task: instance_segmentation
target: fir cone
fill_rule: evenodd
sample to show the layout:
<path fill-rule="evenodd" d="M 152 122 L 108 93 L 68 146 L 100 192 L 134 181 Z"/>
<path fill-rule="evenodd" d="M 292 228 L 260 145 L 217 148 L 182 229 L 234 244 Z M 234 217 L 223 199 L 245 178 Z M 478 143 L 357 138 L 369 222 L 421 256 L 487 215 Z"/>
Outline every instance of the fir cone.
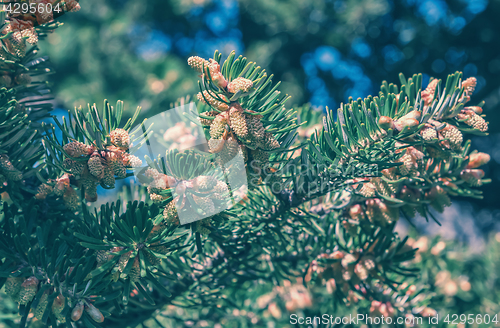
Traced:
<path fill-rule="evenodd" d="M 87 156 L 91 155 L 92 149 L 91 147 L 86 145 L 83 143 L 76 141 L 67 144 L 63 146 L 64 151 L 70 156 L 73 157 Z"/>
<path fill-rule="evenodd" d="M 425 141 L 431 141 L 438 138 L 437 133 L 437 131 L 429 125 L 427 123 L 422 130 L 421 129 L 420 134 Z"/>
<path fill-rule="evenodd" d="M 163 196 L 153 193 L 152 193 L 149 195 L 151 200 L 155 203 L 159 203 L 163 201 L 164 200 Z"/>
<path fill-rule="evenodd" d="M 27 279 L 22 283 L 20 292 L 19 293 L 19 303 L 23 305 L 25 305 L 32 301 L 38 290 L 38 283 L 39 283 L 38 279 L 33 276 Z"/>
<path fill-rule="evenodd" d="M 216 73 L 211 75 L 212 81 L 215 85 L 222 89 L 226 88 L 228 83 L 226 79 L 224 77 L 220 72 Z"/>
<path fill-rule="evenodd" d="M 25 29 L 21 31 L 22 38 L 23 37 L 27 37 L 26 42 L 27 42 L 32 45 L 38 43 L 38 35 L 33 27 L 28 29 Z"/>
<path fill-rule="evenodd" d="M 261 144 L 262 148 L 266 150 L 271 150 L 279 148 L 280 146 L 279 142 L 277 141 L 271 133 L 265 133 L 263 140 Z"/>
<path fill-rule="evenodd" d="M 76 161 L 69 158 L 66 158 L 63 162 L 63 168 L 71 172 L 72 174 L 77 175 L 82 174 L 85 169 L 85 163 L 80 161 Z"/>
<path fill-rule="evenodd" d="M 230 126 L 237 136 L 244 139 L 248 137 L 249 129 L 248 131 L 247 122 L 243 109 L 238 105 L 233 105 L 229 110 L 229 120 Z"/>
<path fill-rule="evenodd" d="M 100 311 L 93 305 L 92 304 L 88 304 L 85 308 L 85 310 L 90 317 L 96 322 L 98 323 L 102 323 L 104 321 L 104 317 Z"/>
<path fill-rule="evenodd" d="M 217 181 L 217 183 L 215 187 L 213 188 L 214 194 L 212 194 L 213 198 L 214 198 L 221 200 L 225 200 L 229 191 L 227 184 L 221 181 Z M 220 198 L 216 198 L 219 197 L 220 195 Z"/>
<path fill-rule="evenodd" d="M 394 131 L 395 127 L 396 129 L 394 121 L 392 118 L 385 116 L 381 116 L 378 121 L 378 124 L 381 129 L 386 130 L 393 129 Z"/>
<path fill-rule="evenodd" d="M 204 119 L 206 118 L 199 117 L 199 120 L 201 124 L 205 126 L 209 126 L 212 124 L 213 120 L 209 119 Z M 201 114 L 201 115 L 210 117 L 214 117 L 219 113 L 215 111 L 207 111 L 202 113 Z"/>
<path fill-rule="evenodd" d="M 17 302 L 19 298 L 19 294 L 21 290 L 22 286 L 22 282 L 23 283 L 25 279 L 21 277 L 8 277 L 5 283 L 5 293 L 9 296 L 15 301 Z"/>
<path fill-rule="evenodd" d="M 23 177 L 22 172 L 18 170 L 14 167 L 10 161 L 8 156 L 4 154 L 0 155 L 0 169 L 5 177 L 9 180 L 16 181 L 21 181 Z"/>
<path fill-rule="evenodd" d="M 193 57 L 189 57 L 187 61 L 189 66 L 194 70 L 199 73 L 202 73 L 205 66 L 208 66 L 208 61 L 198 56 L 191 56 Z"/>
<path fill-rule="evenodd" d="M 259 115 L 248 115 L 247 118 L 247 125 L 249 128 L 252 139 L 256 141 L 260 141 L 264 139 L 265 135 L 266 132 L 262 122 L 261 121 L 261 116 Z"/>
<path fill-rule="evenodd" d="M 110 258 L 109 251 L 103 250 L 99 250 L 101 251 L 96 252 L 96 261 L 98 265 L 99 266 L 107 262 Z"/>
<path fill-rule="evenodd" d="M 412 156 L 407 153 L 398 161 L 403 163 L 403 165 L 401 165 L 398 167 L 401 174 L 401 175 L 406 176 L 410 175 L 415 168 L 414 165 Z"/>
<path fill-rule="evenodd" d="M 410 131 L 415 128 L 419 125 L 419 121 L 416 119 L 409 117 L 405 118 L 401 118 L 396 121 L 394 123 L 395 128 L 399 131 L 405 132 Z"/>
<path fill-rule="evenodd" d="M 141 167 L 142 165 L 142 161 L 136 156 L 125 152 L 121 154 L 123 159 L 123 165 L 126 167 L 130 167 L 134 168 Z"/>
<path fill-rule="evenodd" d="M 130 251 L 126 253 L 121 255 L 116 267 L 119 272 L 122 272 L 125 268 L 131 256 L 132 252 L 133 251 Z"/>
<path fill-rule="evenodd" d="M 83 302 L 79 302 L 73 309 L 72 314 L 71 312 L 71 317 L 72 321 L 78 321 L 81 317 L 83 313 L 84 306 Z"/>
<path fill-rule="evenodd" d="M 163 223 L 161 223 L 158 225 L 153 226 L 153 227 L 150 233 L 149 234 L 147 239 L 149 240 L 157 236 L 157 235 L 162 233 L 168 227 Z"/>
<path fill-rule="evenodd" d="M 114 129 L 110 134 L 110 138 L 112 143 L 117 147 L 123 150 L 127 150 L 129 148 L 130 142 L 130 137 L 127 131 L 123 129 Z"/>
<path fill-rule="evenodd" d="M 217 153 L 221 152 L 224 147 L 225 140 L 221 139 L 209 139 L 208 142 L 208 146 L 211 153 Z"/>
<path fill-rule="evenodd" d="M 484 119 L 484 118 L 476 114 L 474 111 L 470 110 L 462 110 L 462 112 L 456 116 L 461 120 L 464 120 L 464 123 L 472 127 L 473 128 L 482 132 L 486 132 L 488 129 L 488 124 Z"/>
<path fill-rule="evenodd" d="M 53 189 L 53 187 L 49 185 L 44 183 L 45 184 L 40 185 L 37 190 L 37 194 L 35 196 L 36 199 L 41 200 L 46 199 L 47 196 L 52 193 Z"/>
<path fill-rule="evenodd" d="M 106 186 L 110 187 L 114 187 L 115 183 L 115 179 L 113 170 L 108 165 L 104 165 L 106 166 L 103 166 L 103 176 L 102 181 Z"/>
<path fill-rule="evenodd" d="M 477 85 L 477 80 L 475 77 L 471 77 L 462 82 L 462 87 L 466 88 L 465 89 L 466 94 L 470 97 L 474 92 Z"/>
<path fill-rule="evenodd" d="M 239 152 L 240 147 L 238 143 L 233 137 L 229 137 L 224 143 L 224 147 L 223 148 L 219 153 L 219 158 L 223 165 L 231 161 Z"/>
<path fill-rule="evenodd" d="M 96 153 L 94 153 L 89 160 L 87 164 L 89 171 L 92 175 L 98 179 L 102 179 L 102 178 L 104 174 L 104 167 L 102 164 L 102 160 L 100 156 Z"/>
<path fill-rule="evenodd" d="M 177 210 L 174 201 L 170 201 L 165 207 L 163 212 L 163 216 L 166 224 L 180 225 L 179 224 L 179 219 L 177 214 Z"/>
<path fill-rule="evenodd" d="M 139 258 L 137 255 L 134 260 L 133 264 L 130 271 L 129 272 L 128 276 L 132 282 L 135 282 L 139 280 L 141 276 L 140 275 L 140 271 Z"/>
<path fill-rule="evenodd" d="M 220 115 L 220 114 L 215 117 L 215 118 L 212 122 L 212 123 L 210 127 L 210 135 L 212 139 L 218 139 L 222 138 L 223 135 L 226 130 L 227 119 L 226 116 Z"/>
<path fill-rule="evenodd" d="M 460 150 L 463 139 L 462 132 L 454 126 L 447 123 L 445 127 L 440 132 L 445 138 L 449 139 L 450 144 L 453 150 Z"/>
<path fill-rule="evenodd" d="M 245 93 L 249 91 L 253 86 L 253 82 L 251 80 L 241 77 L 239 77 L 234 80 L 228 83 L 227 88 L 227 90 L 231 93 L 236 93 L 239 91 L 241 91 Z"/>
<path fill-rule="evenodd" d="M 91 202 L 95 202 L 97 199 L 97 187 L 98 183 L 95 179 L 89 175 L 88 176 L 82 177 L 81 181 L 84 188 L 86 201 Z"/>
<path fill-rule="evenodd" d="M 485 153 L 479 152 L 477 153 L 473 153 L 469 155 L 469 162 L 467 166 L 468 169 L 474 169 L 486 164 L 490 161 L 490 155 Z"/>
<path fill-rule="evenodd" d="M 146 260 L 150 263 L 155 266 L 161 264 L 161 259 L 155 256 L 151 253 L 148 251 L 143 252 L 143 253 L 145 256 Z M 157 252 L 156 248 L 154 251 Z"/>
<path fill-rule="evenodd" d="M 122 179 L 126 177 L 126 169 L 123 162 L 123 158 L 121 154 L 114 152 L 110 151 L 112 152 L 106 152 L 105 156 L 106 158 L 107 165 L 112 169 L 114 174 L 119 178 Z"/>
<path fill-rule="evenodd" d="M 206 65 L 205 64 L 205 68 L 206 72 L 208 70 L 212 78 L 216 75 L 219 74 L 220 74 L 220 66 L 218 62 L 211 58 L 210 58 Z"/>
<path fill-rule="evenodd" d="M 251 150 L 250 153 L 253 160 L 252 164 L 254 164 L 254 162 L 257 167 L 264 167 L 269 161 L 269 153 L 259 150 Z"/>
<path fill-rule="evenodd" d="M 78 194 L 72 187 L 68 187 L 63 195 L 63 200 L 66 206 L 69 210 L 74 211 L 78 210 L 80 205 L 81 205 L 80 200 Z"/>
<path fill-rule="evenodd" d="M 70 187 L 70 182 L 69 175 L 67 174 L 62 174 L 64 175 L 57 179 L 56 180 L 56 184 L 53 190 L 54 194 L 57 196 L 61 196 L 65 193 L 66 189 Z"/>
<path fill-rule="evenodd" d="M 65 297 L 61 294 L 59 294 L 54 301 L 52 305 L 52 311 L 55 316 L 61 323 L 65 323 L 66 321 L 65 317 L 62 315 L 61 314 L 61 313 L 65 306 Z"/>
<path fill-rule="evenodd" d="M 43 293 L 35 310 L 34 313 L 35 318 L 42 321 L 43 315 L 48 305 L 48 292 L 44 292 L 46 293 Z"/>
<path fill-rule="evenodd" d="M 201 91 L 197 95 L 198 100 L 203 103 L 207 103 L 207 100 L 209 105 L 219 110 L 220 111 L 226 111 L 229 109 L 229 105 L 226 103 L 227 102 L 229 102 L 225 96 L 221 94 L 219 97 L 226 101 L 224 102 L 217 99 L 211 96 L 209 92 L 205 90 L 202 95 Z"/>
<path fill-rule="evenodd" d="M 7 48 L 11 54 L 12 54 L 18 57 L 23 58 L 26 54 L 26 45 L 25 41 L 21 39 L 22 37 L 21 33 L 19 32 L 14 32 L 14 33 L 11 37 L 6 43 Z"/>
<path fill-rule="evenodd" d="M 425 106 L 429 106 L 433 100 L 434 96 L 435 90 L 439 81 L 438 79 L 435 79 L 431 81 L 425 90 L 421 92 L 421 97 L 424 101 Z"/>

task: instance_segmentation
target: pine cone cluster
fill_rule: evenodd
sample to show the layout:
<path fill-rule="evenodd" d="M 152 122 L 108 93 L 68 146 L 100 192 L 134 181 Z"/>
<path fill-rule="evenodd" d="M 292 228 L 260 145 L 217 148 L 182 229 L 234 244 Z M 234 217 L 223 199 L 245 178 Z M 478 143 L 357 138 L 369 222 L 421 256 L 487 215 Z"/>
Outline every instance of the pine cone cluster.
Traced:
<path fill-rule="evenodd" d="M 121 179 L 126 177 L 126 171 L 127 167 L 138 167 L 142 165 L 142 161 L 137 157 L 127 152 L 130 146 L 130 138 L 128 132 L 122 129 L 116 129 L 110 133 L 110 138 L 111 144 L 106 146 L 104 150 L 99 150 L 95 146 L 76 141 L 71 142 L 63 146 L 64 151 L 70 156 L 63 161 L 63 167 L 73 175 L 77 185 L 85 190 L 85 200 L 92 202 L 97 200 L 97 185 L 103 185 L 109 188 L 114 187 L 115 181 L 115 177 Z"/>
<path fill-rule="evenodd" d="M 439 212 L 443 212 L 445 207 L 450 206 L 451 202 L 449 194 L 453 195 L 458 188 L 457 184 L 464 183 L 469 186 L 480 186 L 485 172 L 476 168 L 489 162 L 489 155 L 482 153 L 472 153 L 468 162 L 458 177 L 443 175 L 442 168 L 446 163 L 442 160 L 448 160 L 452 154 L 462 155 L 463 147 L 463 136 L 459 126 L 462 122 L 480 132 L 486 132 L 488 127 L 486 121 L 479 115 L 483 112 L 480 106 L 469 106 L 457 112 L 454 116 L 437 119 L 429 119 L 419 130 L 415 130 L 419 125 L 421 112 L 416 109 L 397 119 L 383 116 L 379 119 L 379 126 L 388 132 L 391 128 L 395 133 L 418 132 L 400 140 L 395 144 L 399 149 L 395 152 L 403 155 L 396 161 L 402 165 L 388 169 L 382 170 L 382 178 L 358 179 L 364 181 L 357 194 L 363 199 L 344 211 L 344 227 L 353 234 L 357 234 L 356 225 L 362 225 L 369 226 L 373 224 L 385 226 L 397 220 L 401 212 L 409 218 L 413 218 L 417 213 L 425 217 L 427 204 Z M 429 85 L 421 94 L 425 105 L 423 111 L 427 110 L 436 97 L 439 101 L 440 94 L 435 96 L 438 80 L 432 80 Z M 475 88 L 476 81 L 473 77 L 463 81 L 464 93 L 462 103 L 469 101 L 471 95 Z M 434 182 L 424 188 L 416 182 L 425 180 Z M 421 143 L 410 147 L 409 143 Z M 391 203 L 390 199 L 396 200 Z M 404 205 L 399 204 L 402 200 Z"/>
<path fill-rule="evenodd" d="M 216 208 L 221 208 L 224 202 L 229 201 L 229 191 L 226 183 L 212 176 L 202 175 L 187 181 L 181 181 L 175 178 L 159 172 L 149 167 L 145 175 L 152 180 L 148 187 L 148 192 L 150 197 L 154 202 L 161 203 L 170 198 L 171 193 L 176 197 L 166 204 L 163 211 L 164 222 L 168 225 L 180 225 L 178 212 L 186 209 L 190 209 L 188 213 L 195 217 L 193 221 L 201 221 L 197 224 L 197 228 L 203 233 L 208 234 L 209 230 L 205 227 L 210 225 L 210 220 L 201 220 L 219 213 Z M 162 192 L 171 189 L 170 193 Z M 178 201 L 182 198 L 182 202 Z"/>
<path fill-rule="evenodd" d="M 10 296 L 15 301 L 20 303 L 24 305 L 32 301 L 38 290 L 38 286 L 39 282 L 37 278 L 33 277 L 26 278 L 18 277 L 11 277 L 6 279 L 5 286 L 5 290 L 6 294 Z"/>
<path fill-rule="evenodd" d="M 305 282 L 314 281 L 327 285 L 331 294 L 338 289 L 347 294 L 350 290 L 350 285 L 357 285 L 371 277 L 378 280 L 382 268 L 377 263 L 375 258 L 367 253 L 363 253 L 356 251 L 351 254 L 343 251 L 335 251 L 329 254 L 320 254 L 316 260 L 312 261 L 305 277 Z"/>
<path fill-rule="evenodd" d="M 73 176 L 69 174 L 64 174 L 63 176 L 57 179 L 53 180 L 49 180 L 48 183 L 44 183 L 39 186 L 35 198 L 39 200 L 45 200 L 48 196 L 53 195 L 57 197 L 62 197 L 66 207 L 72 211 L 76 211 L 80 205 L 80 199 L 75 189 L 71 185 L 71 179 Z"/>

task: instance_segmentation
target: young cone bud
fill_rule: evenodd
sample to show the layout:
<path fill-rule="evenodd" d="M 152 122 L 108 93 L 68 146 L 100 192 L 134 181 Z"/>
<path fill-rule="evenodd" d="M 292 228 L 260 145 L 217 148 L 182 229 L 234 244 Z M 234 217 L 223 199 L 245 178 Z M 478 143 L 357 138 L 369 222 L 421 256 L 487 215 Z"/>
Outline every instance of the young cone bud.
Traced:
<path fill-rule="evenodd" d="M 35 318 L 39 320 L 42 320 L 43 316 L 48 304 L 48 293 L 46 292 L 44 293 L 43 293 L 36 308 L 34 312 Z"/>
<path fill-rule="evenodd" d="M 104 321 L 104 317 L 100 311 L 93 305 L 92 304 L 88 304 L 85 308 L 85 310 L 90 317 L 96 322 L 98 323 L 102 323 Z"/>
<path fill-rule="evenodd" d="M 109 166 L 105 165 L 107 166 L 103 166 L 103 177 L 102 182 L 109 187 L 114 187 L 115 183 L 115 179 L 113 169 Z"/>
<path fill-rule="evenodd" d="M 81 205 L 80 200 L 78 194 L 72 187 L 68 187 L 64 193 L 63 196 L 63 200 L 66 206 L 69 210 L 74 211 L 78 210 L 79 206 Z"/>
<path fill-rule="evenodd" d="M 226 111 L 229 109 L 229 105 L 226 103 L 216 99 L 216 98 L 212 97 L 209 92 L 205 90 L 204 92 L 203 90 L 203 95 L 200 91 L 197 95 L 197 97 L 199 101 L 205 103 L 208 101 L 208 104 L 217 109 L 220 111 Z M 218 96 L 227 102 L 228 101 L 226 97 L 222 94 Z"/>
<path fill-rule="evenodd" d="M 199 119 L 200 123 L 205 126 L 209 126 L 212 124 L 213 120 L 212 119 L 208 119 L 202 118 L 200 115 Z M 201 115 L 210 117 L 214 117 L 219 113 L 215 111 L 207 111 L 200 114 Z"/>
<path fill-rule="evenodd" d="M 458 130 L 455 126 L 448 124 L 447 123 L 445 128 L 441 130 L 441 133 L 444 137 L 449 139 L 450 144 L 453 149 L 457 150 L 461 149 L 461 145 L 463 140 L 463 136 L 459 129 Z"/>
<path fill-rule="evenodd" d="M 34 277 L 30 277 L 23 282 L 21 286 L 21 290 L 19 293 L 19 303 L 24 305 L 32 301 L 38 290 L 38 283 L 39 283 L 38 279 Z"/>
<path fill-rule="evenodd" d="M 78 321 L 81 317 L 83 313 L 84 305 L 82 302 L 79 302 L 74 308 L 71 314 L 71 317 L 72 321 Z"/>
<path fill-rule="evenodd" d="M 14 181 L 19 181 L 23 178 L 22 172 L 18 170 L 14 167 L 10 161 L 8 156 L 3 154 L 1 155 L 0 156 L 0 170 L 7 179 Z"/>
<path fill-rule="evenodd" d="M 463 122 L 473 128 L 482 132 L 486 132 L 488 129 L 488 124 L 484 119 L 484 118 L 475 113 L 473 110 L 464 110 L 459 114 L 456 116 L 460 119 L 465 121 Z"/>
<path fill-rule="evenodd" d="M 98 154 L 94 153 L 89 160 L 87 164 L 89 169 L 89 171 L 92 175 L 98 179 L 102 178 L 104 174 L 104 167 L 103 167 L 101 158 Z"/>
<path fill-rule="evenodd" d="M 24 278 L 20 277 L 8 277 L 5 283 L 5 293 L 12 298 L 17 301 L 19 294 L 21 290 L 21 286 L 24 280 Z"/>
<path fill-rule="evenodd" d="M 422 91 L 421 96 L 424 101 L 424 105 L 429 106 L 431 103 L 434 97 L 435 90 L 439 81 L 438 79 L 433 79 L 435 80 L 432 80 L 424 91 Z"/>
<path fill-rule="evenodd" d="M 83 143 L 76 141 L 67 144 L 63 146 L 64 151 L 69 155 L 72 157 L 87 156 L 91 155 L 92 149 L 92 148 L 88 146 Z"/>
<path fill-rule="evenodd" d="M 241 106 L 237 105 L 238 106 L 232 106 L 229 110 L 229 120 L 231 129 L 234 131 L 239 138 L 246 138 L 248 135 L 248 130 L 246 116 L 245 118 L 244 112 Z"/>
<path fill-rule="evenodd" d="M 486 164 L 490 161 L 490 155 L 485 153 L 479 152 L 477 153 L 470 154 L 469 158 L 469 162 L 467 166 L 468 169 L 474 169 Z"/>
<path fill-rule="evenodd" d="M 378 123 L 379 127 L 385 130 L 394 129 L 395 129 L 395 125 L 393 119 L 389 117 L 385 116 L 381 116 L 379 119 Z"/>
<path fill-rule="evenodd" d="M 202 73 L 203 71 L 204 66 L 206 66 L 208 65 L 208 61 L 198 56 L 191 56 L 193 57 L 189 57 L 187 61 L 189 66 L 194 70 L 199 73 Z"/>
<path fill-rule="evenodd" d="M 241 77 L 239 77 L 234 80 L 228 83 L 227 88 L 227 90 L 231 93 L 236 93 L 241 90 L 243 92 L 247 92 L 253 87 L 253 83 L 251 80 Z"/>
<path fill-rule="evenodd" d="M 123 150 L 125 150 L 129 148 L 130 143 L 130 139 L 129 135 L 127 131 L 123 129 L 114 129 L 110 134 L 110 138 L 112 143 L 117 147 Z"/>
<path fill-rule="evenodd" d="M 420 132 L 420 134 L 424 140 L 429 141 L 431 141 L 438 138 L 437 133 L 437 131 L 429 125 L 426 125 Z"/>
<path fill-rule="evenodd" d="M 85 162 L 75 161 L 69 158 L 66 158 L 63 162 L 63 168 L 71 172 L 72 174 L 77 175 L 82 174 L 85 169 Z"/>
<path fill-rule="evenodd" d="M 43 184 L 39 186 L 37 190 L 37 194 L 35 196 L 36 199 L 41 200 L 45 199 L 48 195 L 52 193 L 53 189 L 53 187 L 47 184 Z"/>
<path fill-rule="evenodd" d="M 165 207 L 163 212 L 163 216 L 167 224 L 171 224 L 178 225 L 179 223 L 179 219 L 177 213 L 176 207 L 174 201 L 170 201 Z"/>
<path fill-rule="evenodd" d="M 226 117 L 219 114 L 212 122 L 212 123 L 210 127 L 210 135 L 212 139 L 218 139 L 222 138 L 223 134 L 224 134 L 227 121 Z"/>

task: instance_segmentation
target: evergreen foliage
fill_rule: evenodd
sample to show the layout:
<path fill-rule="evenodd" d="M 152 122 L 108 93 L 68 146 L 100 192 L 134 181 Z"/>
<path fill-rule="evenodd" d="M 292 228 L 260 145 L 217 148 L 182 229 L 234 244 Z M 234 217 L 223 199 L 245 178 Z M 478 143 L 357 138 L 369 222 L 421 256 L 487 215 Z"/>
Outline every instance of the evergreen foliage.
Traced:
<path fill-rule="evenodd" d="M 306 105 L 296 109 L 286 107 L 288 98 L 261 67 L 232 51 L 224 61 L 218 50 L 210 60 L 192 56 L 186 61 L 200 76 L 196 110 L 187 114 L 192 123 L 203 126 L 209 149 L 168 150 L 166 154 L 142 160 L 133 154 L 155 134 L 137 121 L 141 108 L 126 122 L 122 122 L 124 105 L 120 100 L 113 107 L 105 99 L 103 107 L 74 108 L 61 122 L 55 119 L 53 124 L 40 123 L 52 110 L 46 74 L 52 72 L 46 58 L 36 58 L 37 48 L 29 44 L 57 27 L 57 16 L 40 18 L 36 15 L 11 16 L 2 11 L 0 23 L 3 29 L 1 58 L 2 80 L 0 111 L 0 191 L 2 195 L 0 221 L 0 284 L 17 307 L 18 316 L 5 317 L 7 326 L 32 327 L 134 327 L 152 320 L 158 325 L 215 325 L 254 326 L 285 325 L 289 322 L 285 313 L 329 313 L 341 316 L 350 313 L 390 317 L 427 317 L 435 314 L 438 303 L 448 307 L 454 283 L 466 292 L 478 284 L 486 288 L 497 285 L 495 276 L 469 282 L 457 277 L 436 275 L 434 261 L 444 267 L 461 265 L 441 254 L 445 243 L 436 241 L 429 254 L 426 240 L 399 236 L 394 227 L 401 216 L 411 220 L 434 219 L 432 211 L 442 212 L 454 197 L 482 197 L 478 187 L 488 182 L 479 166 L 488 163 L 489 155 L 472 151 L 465 134 L 485 135 L 488 127 L 479 104 L 469 104 L 477 82 L 474 78 L 463 79 L 459 71 L 443 80 L 433 79 L 424 89 L 420 73 L 407 78 L 400 74 L 400 86 L 383 82 L 379 95 L 352 100 L 323 115 Z M 99 188 L 114 189 L 116 181 L 135 175 L 142 184 L 130 186 L 116 194 L 116 199 L 93 209 L 90 204 L 97 201 Z M 248 187 L 242 199 L 218 210 L 239 189 L 219 182 L 243 171 L 248 177 Z M 190 203 L 198 210 L 191 223 L 181 224 L 181 215 Z M 63 13 L 79 9 L 77 1 L 62 1 Z M 486 301 L 477 306 L 486 313 L 500 310 Z M 483 259 L 472 259 L 463 265 L 463 271 L 473 271 L 473 260 L 487 262 Z M 238 155 L 245 160 L 238 164 L 232 161 Z M 497 244 L 488 250 L 497 255 Z M 58 138 L 56 127 L 63 132 Z"/>

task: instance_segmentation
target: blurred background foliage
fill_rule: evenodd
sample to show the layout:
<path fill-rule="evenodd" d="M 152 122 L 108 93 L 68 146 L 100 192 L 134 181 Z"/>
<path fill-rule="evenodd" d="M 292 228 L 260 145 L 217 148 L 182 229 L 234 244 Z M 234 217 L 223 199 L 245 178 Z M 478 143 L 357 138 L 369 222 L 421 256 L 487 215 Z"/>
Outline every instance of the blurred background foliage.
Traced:
<path fill-rule="evenodd" d="M 335 108 L 350 96 L 355 98 L 377 93 L 381 81 L 397 82 L 399 71 L 408 76 L 416 72 L 424 72 L 424 86 L 432 75 L 443 78 L 457 70 L 463 70 L 465 77 L 477 76 L 478 84 L 473 102 L 486 99 L 485 112 L 490 123 L 490 137 L 472 138 L 474 148 L 492 155 L 492 160 L 485 171 L 494 182 L 483 187 L 485 199 L 464 203 L 456 202 L 453 209 L 445 212 L 443 220 L 468 211 L 472 219 L 458 228 L 464 232 L 479 231 L 487 232 L 499 227 L 500 211 L 498 189 L 500 182 L 500 133 L 495 122 L 499 122 L 500 86 L 500 0 L 289 0 L 151 0 L 147 1 L 117 0 L 85 0 L 79 13 L 61 19 L 67 26 L 48 36 L 48 42 L 41 43 L 42 51 L 50 56 L 58 74 L 52 77 L 58 108 L 69 108 L 91 102 L 100 103 L 104 97 L 112 101 L 123 99 L 130 113 L 138 104 L 144 108 L 143 116 L 151 116 L 167 109 L 177 98 L 197 92 L 196 77 L 186 64 L 186 58 L 192 54 L 210 58 L 216 48 L 226 55 L 234 49 L 260 65 L 282 82 L 282 90 L 293 96 L 288 106 L 309 102 L 314 106 Z"/>

